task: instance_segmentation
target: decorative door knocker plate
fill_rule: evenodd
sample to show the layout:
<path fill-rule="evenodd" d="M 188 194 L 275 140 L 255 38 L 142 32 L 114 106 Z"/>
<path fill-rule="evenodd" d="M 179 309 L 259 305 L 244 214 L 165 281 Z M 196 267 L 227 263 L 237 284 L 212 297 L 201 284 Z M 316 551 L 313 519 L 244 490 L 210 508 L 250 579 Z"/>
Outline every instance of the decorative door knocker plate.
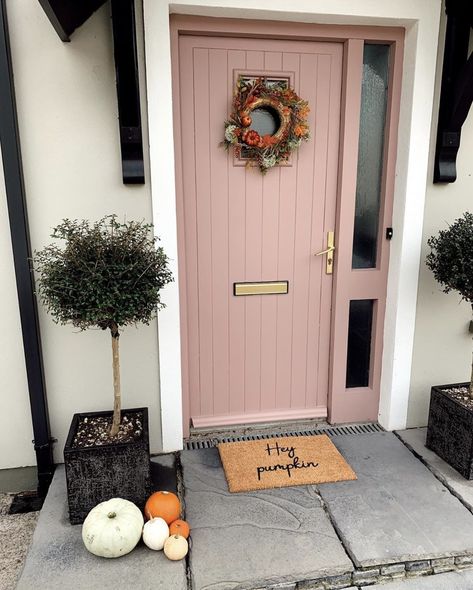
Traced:
<path fill-rule="evenodd" d="M 233 101 L 233 109 L 229 119 L 225 123 L 225 136 L 223 144 L 228 150 L 231 146 L 238 158 L 242 155 L 248 160 L 248 164 L 258 166 L 262 173 L 282 162 L 286 162 L 292 152 L 300 146 L 303 140 L 307 141 L 310 136 L 307 118 L 309 113 L 308 103 L 300 98 L 293 89 L 267 83 L 265 78 L 258 78 L 254 80 L 249 80 L 239 77 Z M 268 132 L 267 120 L 274 120 L 274 129 Z"/>

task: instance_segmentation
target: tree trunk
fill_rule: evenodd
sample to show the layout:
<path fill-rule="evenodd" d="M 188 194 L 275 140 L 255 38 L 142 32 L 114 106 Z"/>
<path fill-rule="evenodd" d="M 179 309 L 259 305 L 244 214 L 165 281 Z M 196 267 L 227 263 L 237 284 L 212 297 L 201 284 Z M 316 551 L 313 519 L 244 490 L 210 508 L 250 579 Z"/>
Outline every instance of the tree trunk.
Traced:
<path fill-rule="evenodd" d="M 117 323 L 112 323 L 110 327 L 112 339 L 113 370 L 114 401 L 113 418 L 110 432 L 110 436 L 115 436 L 118 432 L 121 419 L 121 397 L 120 374 L 119 349 L 119 333 Z"/>
<path fill-rule="evenodd" d="M 472 356 L 472 362 L 470 380 L 469 391 L 469 395 L 473 400 L 473 353 Z"/>
<path fill-rule="evenodd" d="M 472 355 L 472 363 L 470 379 L 469 392 L 469 396 L 472 400 L 473 398 L 473 353 Z"/>

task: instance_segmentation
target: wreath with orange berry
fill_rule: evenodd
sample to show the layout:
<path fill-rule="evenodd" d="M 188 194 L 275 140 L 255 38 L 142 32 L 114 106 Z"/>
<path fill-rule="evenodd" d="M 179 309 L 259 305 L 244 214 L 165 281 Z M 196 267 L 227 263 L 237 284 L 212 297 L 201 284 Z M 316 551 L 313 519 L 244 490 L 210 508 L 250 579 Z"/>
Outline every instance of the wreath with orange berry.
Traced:
<path fill-rule="evenodd" d="M 229 119 L 225 123 L 225 134 L 223 144 L 227 149 L 233 148 L 236 157 L 245 159 L 251 164 L 258 166 L 264 175 L 270 168 L 287 161 L 291 153 L 310 137 L 308 122 L 309 107 L 307 101 L 301 99 L 294 90 L 280 83 L 270 83 L 264 78 L 258 78 L 254 80 L 246 80 L 240 76 L 233 101 L 233 108 Z M 279 124 L 275 132 L 271 134 L 260 135 L 257 130 L 252 128 L 252 113 L 257 109 L 270 111 Z"/>

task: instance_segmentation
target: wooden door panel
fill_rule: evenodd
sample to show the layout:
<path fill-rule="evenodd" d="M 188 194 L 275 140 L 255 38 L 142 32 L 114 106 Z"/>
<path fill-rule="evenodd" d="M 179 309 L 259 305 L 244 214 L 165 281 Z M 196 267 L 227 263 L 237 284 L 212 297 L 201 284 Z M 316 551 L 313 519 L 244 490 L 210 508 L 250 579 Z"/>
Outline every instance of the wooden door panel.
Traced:
<path fill-rule="evenodd" d="M 181 143 L 183 215 L 179 222 L 180 258 L 185 264 L 186 286 L 180 297 L 187 310 L 183 331 L 188 357 L 188 381 L 183 382 L 189 396 L 190 416 L 196 425 L 211 425 L 289 417 L 321 416 L 326 413 L 328 384 L 331 276 L 325 274 L 325 261 L 312 255 L 325 247 L 326 231 L 334 230 L 342 59 L 341 44 L 231 38 L 183 36 L 179 39 Z M 236 73 L 246 71 L 254 74 L 287 73 L 299 94 L 309 101 L 312 110 L 309 121 L 313 137 L 293 155 L 289 164 L 270 170 L 264 178 L 257 170 L 247 169 L 221 148 L 224 121 L 229 115 Z M 285 295 L 234 297 L 232 287 L 235 281 L 289 280 L 289 293 Z"/>
<path fill-rule="evenodd" d="M 294 288 L 294 246 L 296 223 L 297 202 L 296 197 L 297 177 L 297 165 L 299 153 L 291 155 L 291 166 L 280 169 L 279 205 L 278 252 L 278 269 L 280 278 L 287 278 L 289 282 L 289 296 L 278 298 L 277 314 L 275 319 L 277 326 L 277 335 L 276 396 L 276 408 L 291 407 L 291 391 L 292 373 L 291 369 L 293 336 L 292 331 L 292 324 Z M 294 87 L 298 90 L 300 54 L 284 52 L 283 59 L 283 71 L 294 72 Z M 312 128 L 313 118 L 309 122 Z M 302 149 L 309 146 L 304 145 Z"/>
<path fill-rule="evenodd" d="M 229 378 L 228 413 L 234 415 L 241 413 L 245 406 L 245 341 L 239 329 L 245 324 L 245 298 L 233 298 L 229 316 L 229 331 L 233 336 L 229 341 L 229 351 L 228 370 Z M 245 200 L 241 198 L 242 169 L 232 165 L 231 160 L 225 164 L 228 175 L 228 193 L 229 225 L 237 227 L 244 227 L 246 220 L 246 207 Z M 227 291 L 234 277 L 244 277 L 246 264 L 245 245 L 245 232 L 229 232 L 228 245 L 229 278 L 227 285 Z M 246 52 L 242 50 L 228 50 L 228 59 L 226 108 L 231 104 L 234 88 L 233 71 L 246 68 Z M 227 292 L 227 298 L 231 300 L 231 294 Z M 222 125 L 219 130 L 222 132 Z"/>

